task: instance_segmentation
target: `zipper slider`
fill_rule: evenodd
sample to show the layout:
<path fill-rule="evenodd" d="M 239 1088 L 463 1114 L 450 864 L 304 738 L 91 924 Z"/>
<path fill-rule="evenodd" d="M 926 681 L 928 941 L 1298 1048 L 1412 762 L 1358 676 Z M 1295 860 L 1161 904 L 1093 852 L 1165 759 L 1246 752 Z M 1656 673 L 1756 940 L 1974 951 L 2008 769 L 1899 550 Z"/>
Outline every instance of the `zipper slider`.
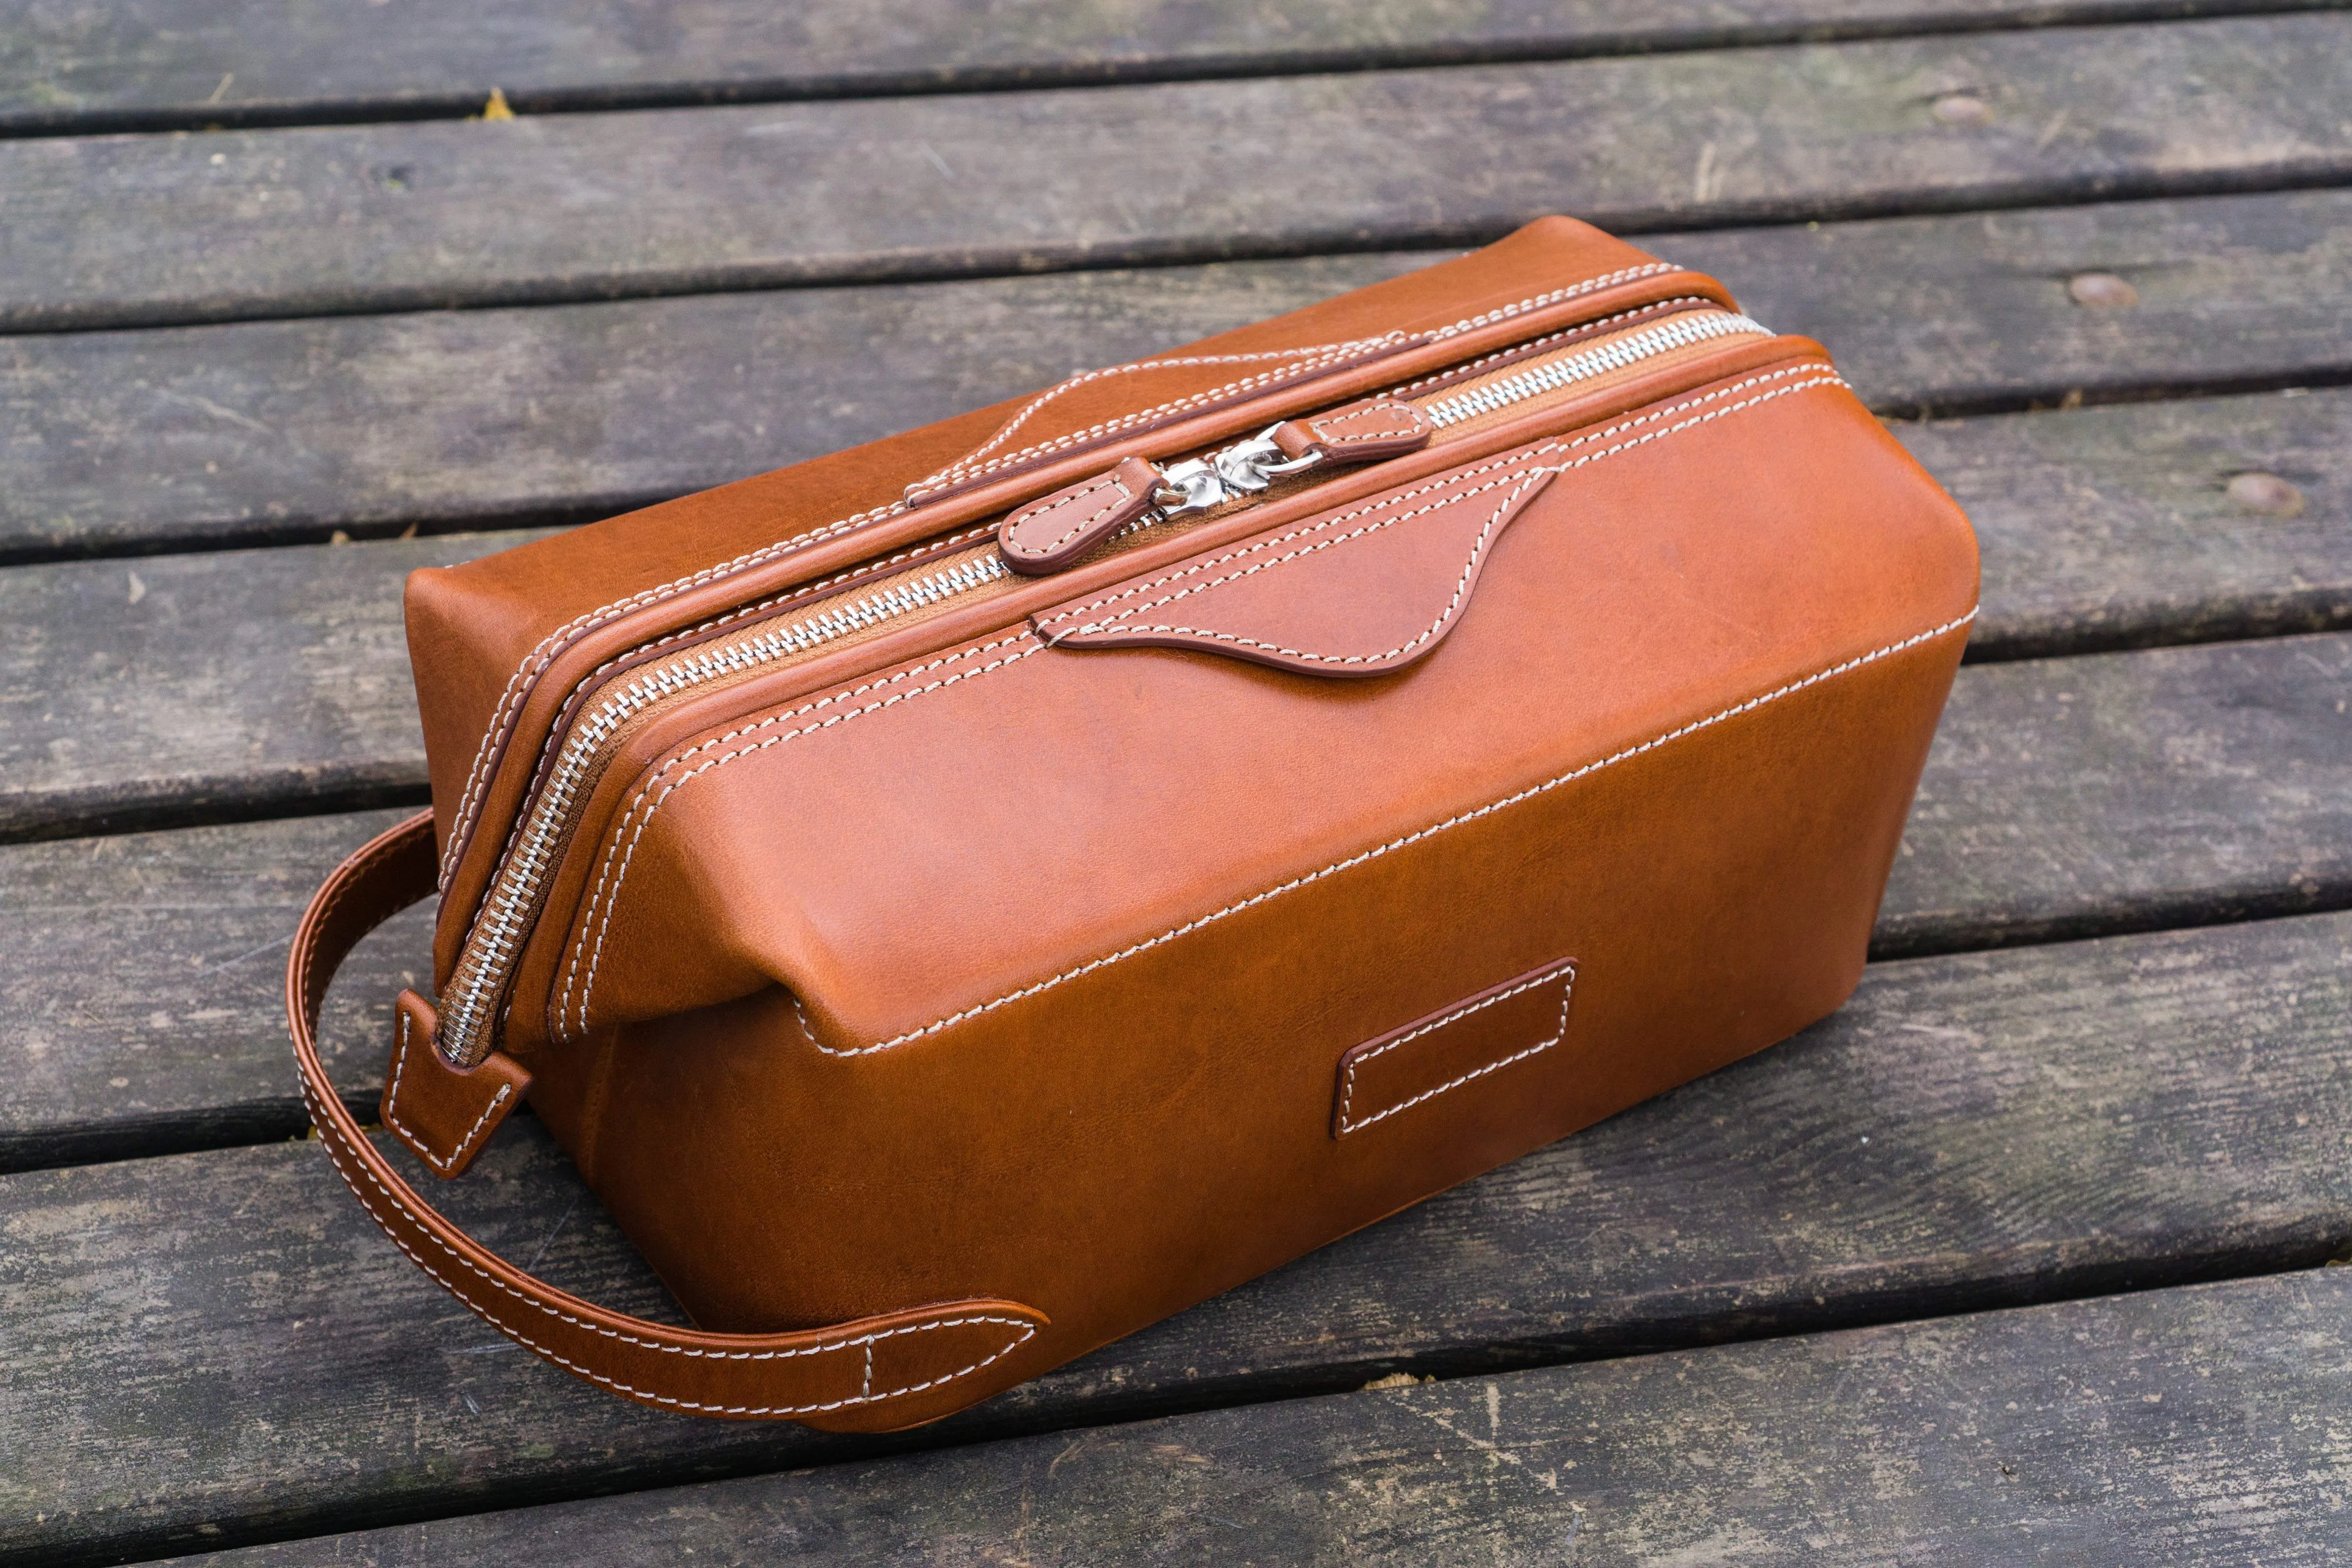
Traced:
<path fill-rule="evenodd" d="M 1059 489 L 1008 514 L 999 527 L 999 548 L 1008 567 L 1025 575 L 1045 575 L 1070 565 L 1102 541 L 1129 528 L 1191 517 L 1265 490 L 1276 479 L 1328 463 L 1365 463 L 1416 450 L 1429 442 L 1435 428 L 1415 405 L 1375 399 L 1308 420 L 1277 422 L 1257 435 L 1201 458 L 1160 467 L 1129 457 L 1113 469 Z"/>
<path fill-rule="evenodd" d="M 1160 486 L 1155 493 L 1157 521 L 1163 521 L 1204 511 L 1240 497 L 1265 491 L 1274 479 L 1318 465 L 1325 456 L 1318 452 L 1288 452 L 1273 437 L 1284 426 L 1278 423 L 1257 436 L 1219 450 L 1204 459 L 1190 459 L 1160 469 Z"/>

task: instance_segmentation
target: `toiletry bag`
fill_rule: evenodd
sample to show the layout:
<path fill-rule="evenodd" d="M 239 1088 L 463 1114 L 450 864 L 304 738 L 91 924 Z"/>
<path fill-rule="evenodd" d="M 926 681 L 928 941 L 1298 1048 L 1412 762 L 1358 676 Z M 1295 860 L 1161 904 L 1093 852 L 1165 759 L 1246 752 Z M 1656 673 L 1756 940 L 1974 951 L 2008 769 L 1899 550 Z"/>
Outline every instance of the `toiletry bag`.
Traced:
<path fill-rule="evenodd" d="M 1560 217 L 1467 256 L 1155 357 L 1085 373 L 1028 397 L 409 580 L 405 607 L 435 805 L 347 861 L 313 900 L 289 968 L 289 1005 L 310 1104 L 330 1157 L 390 1237 L 442 1285 L 522 1344 L 612 1392 L 674 1410 L 876 1432 L 935 1419 L 1804 1026 L 1847 996 L 1977 598 L 1976 549 L 1965 519 L 1853 395 L 1819 345 L 1749 321 L 1719 284 Z M 528 1276 L 433 1211 L 329 1088 L 310 1037 L 330 973 L 358 937 L 397 908 L 438 891 L 433 997 L 398 997 L 382 1122 L 439 1177 L 457 1177 L 526 1098 L 697 1326 L 614 1314 Z"/>

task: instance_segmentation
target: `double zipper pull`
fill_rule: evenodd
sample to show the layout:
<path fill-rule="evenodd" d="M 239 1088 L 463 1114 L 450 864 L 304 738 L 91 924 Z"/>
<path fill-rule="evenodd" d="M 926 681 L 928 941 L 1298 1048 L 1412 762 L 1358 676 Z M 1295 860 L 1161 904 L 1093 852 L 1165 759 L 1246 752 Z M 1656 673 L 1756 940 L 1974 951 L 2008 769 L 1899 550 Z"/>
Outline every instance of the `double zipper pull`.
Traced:
<path fill-rule="evenodd" d="M 1045 575 L 1071 564 L 1097 543 L 1151 512 L 1163 479 L 1159 469 L 1140 458 L 1128 458 L 1110 471 L 1066 487 L 1010 513 L 998 528 L 1000 550 L 1008 567 L 1025 575 Z"/>
<path fill-rule="evenodd" d="M 1307 420 L 1284 421 L 1203 457 L 1159 467 L 1130 457 L 1109 471 L 1066 487 L 1011 512 L 998 528 L 1001 552 L 1008 567 L 1025 575 L 1045 575 L 1073 564 L 1097 543 L 1130 527 L 1199 515 L 1265 491 L 1276 480 L 1321 465 L 1366 463 L 1418 450 L 1431 440 L 1435 426 L 1413 405 L 1375 399 Z"/>

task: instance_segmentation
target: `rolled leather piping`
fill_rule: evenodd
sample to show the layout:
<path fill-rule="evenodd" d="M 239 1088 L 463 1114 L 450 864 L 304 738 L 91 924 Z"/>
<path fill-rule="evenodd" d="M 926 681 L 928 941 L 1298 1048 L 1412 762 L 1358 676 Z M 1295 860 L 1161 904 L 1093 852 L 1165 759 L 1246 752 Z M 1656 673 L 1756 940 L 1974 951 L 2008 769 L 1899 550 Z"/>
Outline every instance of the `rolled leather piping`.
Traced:
<path fill-rule="evenodd" d="M 296 934 L 287 970 L 287 1013 L 306 1104 L 333 1166 L 395 1246 L 470 1310 L 519 1343 L 589 1382 L 652 1406 L 735 1419 L 792 1419 L 834 1431 L 890 1431 L 938 1418 L 1018 1379 L 1014 1352 L 1049 1324 L 1045 1313 L 1015 1302 L 982 1299 L 922 1306 L 818 1329 L 761 1334 L 708 1333 L 608 1311 L 534 1278 L 494 1254 L 425 1203 L 367 1137 L 331 1086 L 314 1045 L 319 1011 L 334 972 L 364 934 L 436 889 L 433 820 L 429 810 L 391 828 L 346 859 L 314 894 Z"/>

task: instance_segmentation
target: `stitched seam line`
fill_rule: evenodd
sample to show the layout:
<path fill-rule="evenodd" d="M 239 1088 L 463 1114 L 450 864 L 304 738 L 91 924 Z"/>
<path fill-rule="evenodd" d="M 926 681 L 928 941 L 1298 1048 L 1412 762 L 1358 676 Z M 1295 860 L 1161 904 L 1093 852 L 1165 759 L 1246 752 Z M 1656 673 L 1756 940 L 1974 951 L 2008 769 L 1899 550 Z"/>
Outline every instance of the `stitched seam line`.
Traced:
<path fill-rule="evenodd" d="M 1132 492 L 1118 479 L 1107 478 L 1074 493 L 1051 506 L 1030 509 L 1011 518 L 1001 538 L 1001 547 L 1032 558 L 1050 554 L 1118 510 L 1121 505 L 1133 500 Z M 1034 547 L 1023 544 L 1012 536 L 1021 524 L 1063 506 L 1073 506 L 1105 489 L 1116 489 L 1118 497 L 1071 526 L 1066 532 L 1047 544 Z"/>
<path fill-rule="evenodd" d="M 859 1347 L 903 1334 L 980 1324 L 1018 1328 L 1022 1333 L 992 1354 L 952 1373 L 898 1388 L 827 1403 L 796 1406 L 724 1406 L 683 1400 L 637 1388 L 595 1372 L 568 1359 L 498 1318 L 459 1285 L 429 1264 L 405 1239 L 388 1231 L 387 1237 L 426 1274 L 494 1327 L 537 1353 L 579 1375 L 633 1396 L 676 1408 L 733 1415 L 786 1415 L 824 1412 L 859 1404 L 877 1403 L 936 1387 L 986 1367 L 1035 1336 L 1036 1325 L 1020 1319 L 982 1314 L 910 1324 L 811 1346 L 761 1352 L 721 1352 L 650 1341 L 575 1317 L 512 1287 L 451 1249 L 371 1171 L 362 1164 L 359 1173 L 442 1257 L 512 1298 L 569 1325 L 642 1349 L 711 1361 L 780 1361 Z M 303 1092 L 332 1165 L 363 1206 L 373 1212 L 374 1206 L 354 1179 L 307 1079 Z"/>
<path fill-rule="evenodd" d="M 1576 972 L 1573 962 L 1562 963 L 1498 994 L 1453 1010 L 1349 1062 L 1342 1090 L 1339 1128 L 1342 1133 L 1356 1131 L 1507 1066 L 1548 1049 L 1563 1039 Z M 1365 1062 L 1499 1003 L 1560 978 L 1564 973 L 1569 984 L 1563 989 L 1559 1027 L 1553 1037 L 1487 1064 L 1359 1121 L 1349 1121 L 1357 1069 Z"/>
<path fill-rule="evenodd" d="M 1473 379 L 1480 369 L 1504 361 L 1530 356 L 1531 352 L 1568 338 L 1598 331 L 1615 323 L 1646 315 L 1673 311 L 1680 308 L 1718 309 L 1715 301 L 1703 296 L 1684 296 L 1636 307 L 1587 321 L 1574 323 L 1538 338 L 1507 346 L 1467 363 L 1447 367 L 1376 395 L 1384 399 L 1398 398 L 1441 383 Z"/>
<path fill-rule="evenodd" d="M 526 810 L 516 813 L 495 875 L 467 932 L 465 948 L 441 1000 L 444 1038 L 463 1047 L 485 1027 L 483 1009 L 509 977 L 500 971 L 530 926 L 527 910 L 553 850 L 547 828 L 551 812 L 560 818 L 581 784 L 580 763 L 619 724 L 666 692 L 699 681 L 719 668 L 748 668 L 769 662 L 784 650 L 775 645 L 774 628 L 763 635 L 755 628 L 749 643 L 676 655 L 693 678 L 683 680 L 679 671 L 649 668 L 579 714 L 569 727 L 551 725 L 542 740 L 541 767 L 546 770 L 544 782 Z M 848 583 L 877 584 L 887 580 L 886 565 L 868 561 L 813 586 L 803 585 L 768 601 L 803 600 L 819 611 L 808 623 L 825 621 L 835 614 L 823 608 L 823 586 Z M 945 542 L 987 534 L 985 528 L 942 535 L 942 542 L 901 552 L 890 561 L 937 552 Z M 923 581 L 931 584 L 963 568 L 946 568 Z M 510 991 L 499 1011 L 501 1026 L 513 999 Z M 625 653 L 599 668 L 600 674 L 631 655 Z M 562 741 L 551 765 L 545 758 Z"/>
<path fill-rule="evenodd" d="M 1386 416 L 1402 414 L 1395 405 L 1382 405 L 1349 414 L 1309 421 L 1307 427 L 1315 435 L 1333 440 L 1361 440 L 1418 434 L 1423 426 L 1408 414 L 1403 414 L 1401 421 L 1381 422 Z M 1351 433 L 1343 426 L 1369 420 L 1373 422 L 1371 429 Z"/>
<path fill-rule="evenodd" d="M 1795 377 L 1809 378 L 1785 391 L 1803 390 L 1815 384 L 1845 385 L 1842 379 L 1826 367 L 1814 363 L 1767 373 L 1559 441 L 1515 451 L 1469 468 L 1448 471 L 1414 487 L 1388 494 L 1356 507 L 1128 585 L 1087 603 L 1039 617 L 1039 626 L 1062 626 L 1073 619 L 1227 564 L 1419 499 L 1456 488 L 1479 477 L 1522 468 L 1533 460 L 1604 440 L 1774 381 Z M 1564 471 L 1706 421 L 1697 417 L 1559 466 Z M 1225 581 L 1230 575 L 1123 611 L 1110 619 L 1140 613 Z M 1769 399 L 1763 396 L 1744 400 L 1715 414 L 1729 413 Z M 1465 496 L 1503 481 L 1499 479 L 1462 492 Z M 1349 536 L 1370 531 L 1387 523 L 1375 523 L 1354 531 Z M 1095 629 L 1097 623 L 1088 622 L 1070 630 Z"/>
<path fill-rule="evenodd" d="M 1041 395 L 987 442 L 958 462 L 909 488 L 908 500 L 919 499 L 950 483 L 1006 467 L 1045 452 L 1076 444 L 1176 410 L 1318 368 L 1358 351 L 1403 339 L 1404 333 L 1393 332 L 1376 338 L 1240 355 L 1202 356 L 1131 363 L 1076 375 Z M 1104 376 L 1158 368 L 1320 354 L 1321 360 L 1266 373 L 1108 421 L 981 463 L 974 463 L 1054 398 Z M 1652 262 L 1594 278 L 1463 320 L 1422 335 L 1433 342 L 1636 278 L 1681 269 L 1674 263 Z"/>
<path fill-rule="evenodd" d="M 507 707 L 526 677 L 534 681 L 555 656 L 551 646 L 576 630 L 602 626 L 617 615 L 670 596 L 702 583 L 906 510 L 909 500 L 901 499 L 831 523 L 589 612 L 544 637 L 512 675 L 475 758 L 455 829 L 445 849 L 439 878 L 444 884 L 454 870 L 454 858 L 466 838 L 488 784 L 487 763 L 504 735 L 502 725 Z M 1458 321 L 1428 335 L 1433 342 L 1633 279 L 1679 269 L 1675 263 L 1655 262 L 1616 271 Z M 1249 355 L 1204 357 L 1181 361 L 1140 362 L 1074 378 L 1044 395 L 981 447 L 932 480 L 919 481 L 908 494 L 936 487 L 950 476 L 963 477 L 969 465 L 1001 441 L 1055 395 L 1101 375 L 1160 364 L 1231 362 L 1317 353 L 1313 348 Z M 989 467 L 1000 467 L 1045 449 L 1141 419 L 1149 419 L 1195 398 L 1168 404 L 1126 419 L 993 461 Z M 1247 386 L 1255 378 L 1246 378 L 1201 396 L 1213 398 Z M 1394 340 L 1400 333 L 1355 344 L 1325 345 L 1335 352 Z M 1289 367 L 1292 374 L 1315 366 Z M 1603 319 L 1612 321 L 1632 311 Z"/>
<path fill-rule="evenodd" d="M 797 550 L 907 510 L 902 500 L 845 518 L 607 605 L 575 618 L 542 638 L 510 678 L 478 750 L 457 819 L 461 826 L 445 847 L 439 879 L 445 882 L 454 869 L 453 858 L 473 819 L 489 780 L 485 765 L 505 733 L 500 724 L 520 716 L 520 703 L 515 703 L 511 715 L 506 711 L 523 681 L 536 681 L 560 651 L 556 645 L 578 632 L 596 629 L 621 615 L 672 596 L 705 582 Z"/>
<path fill-rule="evenodd" d="M 396 837 L 381 839 L 373 849 L 363 847 L 361 858 L 351 867 L 349 876 L 320 909 L 311 929 L 321 932 L 331 928 L 334 912 L 340 908 L 352 889 L 360 884 L 371 869 L 403 850 Z M 321 1009 L 325 999 L 323 988 L 312 997 L 312 977 L 314 967 L 310 951 L 299 946 L 296 950 L 297 968 L 293 977 L 296 993 L 315 1009 Z"/>
<path fill-rule="evenodd" d="M 385 1122 L 420 1156 L 443 1172 L 453 1168 L 485 1126 L 511 1094 L 512 1083 L 503 1083 L 468 1131 L 446 1158 L 434 1153 L 426 1140 L 398 1121 L 394 1113 L 399 1107 L 399 1089 L 411 1035 L 409 1016 L 404 1008 L 399 1008 L 392 1083 L 386 1098 Z"/>
<path fill-rule="evenodd" d="M 635 847 L 661 805 L 675 790 L 689 779 L 743 754 L 791 739 L 813 730 L 824 728 L 844 719 L 876 710 L 905 697 L 911 697 L 962 679 L 968 679 L 987 673 L 1049 646 L 1049 642 L 1034 642 L 1020 652 L 980 668 L 893 698 L 835 716 L 821 723 L 795 730 L 726 754 L 700 765 L 656 795 L 649 795 L 655 785 L 677 763 L 703 750 L 730 741 L 737 736 L 784 721 L 831 703 L 855 697 L 879 686 L 891 684 L 907 678 L 1008 643 L 1022 641 L 1025 634 L 980 646 L 924 666 L 919 666 L 892 677 L 820 700 L 799 710 L 761 721 L 757 724 L 744 727 L 698 745 L 663 764 L 655 776 L 640 788 L 614 829 L 614 837 L 606 851 L 594 892 L 592 896 L 587 915 L 565 967 L 565 987 L 557 1007 L 557 1020 L 560 1027 L 568 1018 L 576 1033 L 587 1029 L 593 986 L 609 923 L 616 910 L 629 865 L 633 859 Z M 1789 392 L 1802 390 L 1816 384 L 1844 384 L 1837 377 L 1817 366 L 1806 366 L 1753 378 L 1708 395 L 1659 410 L 1643 420 L 1628 421 L 1579 440 L 1601 438 L 1603 435 L 1628 429 L 1649 419 L 1661 418 L 1685 408 L 1693 407 L 1762 382 L 1807 370 L 1820 372 L 1816 379 L 1799 383 L 1695 418 L 1667 430 L 1652 434 L 1590 456 L 1582 460 L 1587 461 L 1639 445 L 1655 436 L 1687 427 Z M 1561 444 L 1554 443 L 1528 453 L 1516 454 L 1446 478 L 1431 484 L 1338 516 L 1324 522 L 1297 530 L 1250 548 L 1264 548 L 1337 523 L 1406 499 L 1445 488 L 1448 484 L 1514 464 L 1524 465 L 1529 458 L 1564 449 Z M 827 1055 L 841 1056 L 864 1055 L 916 1038 L 971 1015 L 966 1013 L 957 1015 L 909 1034 L 900 1036 L 879 1045 L 851 1049 L 837 1049 L 819 1044 L 818 1049 Z M 581 944 L 588 942 L 587 932 L 590 922 L 594 924 L 595 933 L 588 952 L 586 977 L 582 985 L 580 1003 L 575 1015 L 569 1012 L 572 976 L 578 972 L 581 960 Z M 1197 566 L 1192 570 L 1202 570 L 1221 560 L 1231 560 L 1247 552 L 1236 551 Z M 637 822 L 635 832 L 629 832 L 629 820 L 635 816 L 640 804 L 646 804 L 644 817 Z M 1021 994 L 1016 993 L 987 1005 L 982 1010 L 999 1005 Z M 1057 984 L 1084 971 L 1073 971 L 1046 984 Z M 609 896 L 607 900 L 605 874 L 608 870 L 613 872 Z M 621 848 L 620 835 L 629 833 L 625 848 Z M 614 870 L 615 849 L 620 851 L 618 868 Z M 1503 478 L 1489 481 L 1487 488 L 1503 483 Z M 1172 574 L 1160 581 L 1163 583 L 1183 574 Z M 600 903 L 604 907 L 601 918 L 598 913 Z M 1044 630 L 1045 623 L 1040 622 L 1040 631 Z M 1049 634 L 1061 637 L 1067 632 Z M 1108 598 L 1097 604 L 1112 602 Z"/>
<path fill-rule="evenodd" d="M 1486 805 L 1444 820 L 1223 907 L 1129 947 L 866 1047 L 827 1053 L 843 1056 L 865 1056 L 894 1048 L 1109 966 L 1253 907 L 1543 794 L 1824 681 L 1894 655 L 1970 624 L 1979 613 L 1974 608 L 1958 618 L 1824 669 Z"/>
<path fill-rule="evenodd" d="M 1458 613 L 1473 578 L 1496 531 L 1521 497 L 1536 485 L 1539 477 L 1558 474 L 1558 468 L 1538 468 L 1523 476 L 1508 475 L 1459 496 L 1316 543 L 1216 581 L 1228 582 L 1333 546 L 1375 529 L 1462 500 L 1518 477 L 1520 482 L 1499 502 L 1474 540 L 1470 553 L 1446 605 L 1435 619 L 1419 634 L 1394 647 L 1374 654 L 1339 655 L 1303 651 L 1227 632 L 1173 626 L 1138 626 L 1124 624 L 1106 628 L 1077 627 L 1061 636 L 1082 635 L 1092 629 L 1201 637 L 1315 662 L 1349 665 L 1379 663 L 1402 655 L 1438 637 Z M 1140 606 L 1114 619 L 1120 621 L 1148 606 Z M 1216 584 L 1209 584 L 1184 593 L 1201 592 Z"/>
<path fill-rule="evenodd" d="M 991 671 L 1041 651 L 1045 646 L 1027 630 L 972 647 L 725 732 L 669 758 L 637 791 L 614 829 L 581 930 L 566 965 L 565 985 L 556 1009 L 559 1027 L 570 1017 L 576 1031 L 585 1031 L 605 935 L 637 844 L 663 802 L 688 781 L 730 761 Z M 1019 644 L 1026 645 L 1001 658 L 828 717 L 817 722 L 773 735 L 708 761 L 653 793 L 673 769 L 698 754 L 782 723 L 998 648 Z M 570 999 L 590 922 L 596 926 L 576 1014 L 570 1013 Z M 646 810 L 633 833 L 628 827 L 641 805 Z M 605 900 L 606 874 L 612 876 L 610 901 Z"/>
<path fill-rule="evenodd" d="M 947 486 L 1005 468 L 1045 453 L 1066 448 L 1177 411 L 1207 404 L 1234 393 L 1257 389 L 1339 363 L 1353 353 L 1400 339 L 1402 334 L 1391 333 L 1382 337 L 1347 342 L 1235 355 L 1188 357 L 1135 363 L 1090 372 L 1066 381 L 1037 400 L 984 445 L 957 463 L 908 487 L 909 501 L 926 500 Z M 1196 364 L 1244 363 L 1272 358 L 1291 359 L 1298 362 L 1105 421 L 982 462 L 975 461 L 1053 398 L 1076 387 L 1110 375 Z"/>
<path fill-rule="evenodd" d="M 626 659 L 754 616 L 792 599 L 821 595 L 825 588 L 886 574 L 887 569 L 919 554 L 947 550 L 993 532 L 992 527 L 984 526 L 950 533 L 878 561 L 867 561 L 814 582 L 798 585 L 615 654 L 573 685 L 573 694 L 593 685 Z M 519 809 L 509 827 L 482 898 L 485 904 L 496 898 L 499 875 L 530 822 L 530 811 Z M 551 722 L 531 765 L 534 777 L 545 767 L 549 752 L 567 727 Z M 445 855 L 454 854 L 459 839 L 454 833 Z M 453 863 L 445 859 L 442 879 L 445 883 Z M 501 1026 L 511 1005 L 511 997 L 500 1016 Z"/>

